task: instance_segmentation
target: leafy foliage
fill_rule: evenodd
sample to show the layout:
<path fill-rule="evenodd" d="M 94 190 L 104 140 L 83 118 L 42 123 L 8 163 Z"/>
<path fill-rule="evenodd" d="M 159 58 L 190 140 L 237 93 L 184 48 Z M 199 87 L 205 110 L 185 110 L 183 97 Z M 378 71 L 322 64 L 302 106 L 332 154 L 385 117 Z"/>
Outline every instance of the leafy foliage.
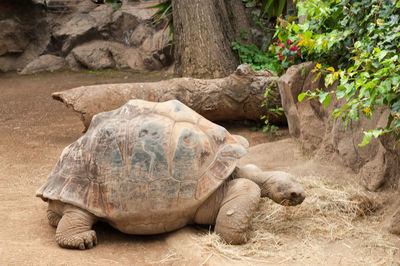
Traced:
<path fill-rule="evenodd" d="M 150 6 L 147 8 L 154 9 L 158 9 L 153 15 L 152 17 L 155 24 L 162 23 L 163 21 L 167 21 L 164 28 L 165 29 L 169 28 L 169 35 L 172 36 L 171 49 L 173 48 L 174 40 L 175 36 L 174 31 L 173 17 L 172 6 L 171 0 L 166 0 L 164 1 L 159 3 L 155 5 Z"/>
<path fill-rule="evenodd" d="M 260 6 L 260 17 L 267 15 L 269 21 L 272 17 L 277 17 L 281 16 L 283 12 L 287 2 L 286 0 L 244 0 L 242 1 L 246 3 L 246 7 L 254 7 L 258 5 Z"/>
<path fill-rule="evenodd" d="M 400 142 L 400 95 L 399 91 L 400 77 L 400 1 L 392 0 L 323 0 L 308 0 L 303 2 L 297 2 L 299 16 L 304 16 L 304 21 L 301 25 L 298 21 L 281 23 L 277 31 L 277 35 L 279 39 L 291 38 L 297 42 L 305 59 L 319 62 L 314 71 L 324 76 L 326 87 L 337 81 L 339 86 L 336 91 L 328 92 L 322 89 L 315 92 L 309 92 L 299 95 L 299 100 L 316 97 L 327 107 L 333 94 L 338 99 L 345 99 L 346 103 L 343 108 L 334 110 L 332 114 L 334 118 L 341 117 L 347 126 L 350 120 L 358 121 L 361 114 L 368 118 L 372 116 L 377 106 L 387 105 L 391 109 L 386 128 L 382 129 L 373 129 L 365 133 L 364 139 L 360 146 L 366 145 L 372 137 L 377 137 L 386 133 L 394 133 Z"/>
<path fill-rule="evenodd" d="M 119 9 L 122 5 L 122 1 L 120 0 L 105 0 L 104 2 L 107 4 L 111 4 L 113 9 L 114 10 L 115 10 Z"/>
<path fill-rule="evenodd" d="M 281 74 L 284 70 L 280 62 L 276 56 L 272 54 L 267 51 L 261 49 L 254 44 L 248 45 L 250 44 L 242 44 L 240 40 L 236 40 L 235 42 L 232 42 L 232 49 L 238 52 L 239 59 L 240 63 L 247 63 L 251 65 L 253 69 L 258 70 L 264 69 L 266 68 L 277 74 Z"/>
<path fill-rule="evenodd" d="M 265 92 L 264 95 L 264 101 L 262 105 L 262 107 L 264 107 L 268 109 L 268 114 L 273 116 L 274 115 L 282 116 L 284 111 L 282 107 L 277 105 L 276 97 L 275 93 L 277 93 L 271 88 L 274 86 L 278 86 L 276 81 L 272 83 L 271 83 L 269 87 L 267 87 Z M 270 123 L 267 116 L 265 115 L 260 118 L 260 119 L 264 121 L 264 125 L 262 126 L 262 130 L 264 133 L 268 132 L 270 133 L 270 137 L 274 137 L 274 136 L 279 129 L 279 127 Z"/>

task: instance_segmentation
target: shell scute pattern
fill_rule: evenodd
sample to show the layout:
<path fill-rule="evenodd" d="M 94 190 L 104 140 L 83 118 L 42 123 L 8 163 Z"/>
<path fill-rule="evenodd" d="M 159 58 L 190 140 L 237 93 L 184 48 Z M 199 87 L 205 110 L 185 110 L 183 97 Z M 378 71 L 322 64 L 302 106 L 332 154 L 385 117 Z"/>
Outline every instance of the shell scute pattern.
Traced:
<path fill-rule="evenodd" d="M 245 149 L 223 128 L 207 120 L 180 102 L 175 100 L 162 103 L 155 103 L 138 100 L 131 100 L 119 109 L 96 115 L 86 134 L 65 149 L 47 182 L 37 193 L 41 198 L 59 200 L 86 209 L 98 216 L 112 220 L 116 217 L 133 216 L 144 223 L 163 223 L 157 217 L 167 210 L 178 210 L 185 213 L 198 206 L 230 175 L 236 165 L 236 160 L 245 153 Z"/>
<path fill-rule="evenodd" d="M 171 175 L 175 178 L 181 181 L 187 180 L 197 180 L 199 174 L 204 173 L 213 160 L 214 154 L 211 148 L 211 144 L 207 136 L 195 125 L 185 122 L 175 123 L 174 131 L 171 140 L 171 145 L 173 152 L 171 166 Z"/>

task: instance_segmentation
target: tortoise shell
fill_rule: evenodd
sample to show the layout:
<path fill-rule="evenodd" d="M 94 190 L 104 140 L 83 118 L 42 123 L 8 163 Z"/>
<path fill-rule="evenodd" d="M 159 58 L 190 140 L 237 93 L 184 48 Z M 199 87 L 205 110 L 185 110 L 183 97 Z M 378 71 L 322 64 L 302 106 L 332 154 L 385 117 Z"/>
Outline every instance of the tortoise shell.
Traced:
<path fill-rule="evenodd" d="M 132 217 L 144 223 L 148 220 L 166 219 L 165 215 L 175 216 L 179 215 L 188 217 L 194 214 L 196 210 L 232 173 L 239 158 L 246 154 L 247 141 L 232 135 L 224 128 L 209 121 L 179 101 L 173 100 L 161 103 L 149 102 L 141 100 L 132 100 L 118 109 L 95 115 L 87 132 L 76 141 L 64 149 L 46 184 L 37 191 L 37 195 L 43 199 L 59 200 L 85 209 L 99 217 L 103 217 L 110 221 Z"/>

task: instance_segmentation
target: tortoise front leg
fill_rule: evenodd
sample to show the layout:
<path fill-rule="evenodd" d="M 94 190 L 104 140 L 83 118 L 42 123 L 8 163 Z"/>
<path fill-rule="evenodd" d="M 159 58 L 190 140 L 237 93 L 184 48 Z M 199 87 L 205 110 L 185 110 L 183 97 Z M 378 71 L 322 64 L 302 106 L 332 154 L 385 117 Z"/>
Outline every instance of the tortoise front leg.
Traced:
<path fill-rule="evenodd" d="M 234 244 L 244 244 L 247 240 L 247 230 L 251 222 L 251 220 L 258 206 L 260 198 L 260 188 L 253 182 L 247 179 L 241 179 L 243 178 L 230 181 L 225 185 L 223 185 L 210 196 L 197 211 L 194 217 L 194 222 L 198 224 L 215 224 L 215 232 L 220 235 L 227 243 Z"/>
<path fill-rule="evenodd" d="M 96 220 L 96 217 L 92 214 L 84 210 L 74 206 L 67 204 L 65 204 L 62 217 L 59 222 L 57 227 L 56 234 L 56 242 L 62 247 L 67 248 L 71 248 L 88 249 L 92 247 L 97 244 L 97 239 L 95 231 L 90 229 Z"/>
<path fill-rule="evenodd" d="M 49 208 L 47 211 L 47 216 L 49 224 L 54 227 L 57 227 L 60 220 L 61 220 L 61 216 L 57 213 L 51 209 Z"/>
<path fill-rule="evenodd" d="M 234 244 L 242 244 L 247 242 L 247 231 L 260 200 L 260 188 L 252 181 L 245 179 L 234 179 L 228 183 L 228 186 L 226 192 L 216 219 L 215 228 L 215 232 L 223 237 L 227 243 Z"/>

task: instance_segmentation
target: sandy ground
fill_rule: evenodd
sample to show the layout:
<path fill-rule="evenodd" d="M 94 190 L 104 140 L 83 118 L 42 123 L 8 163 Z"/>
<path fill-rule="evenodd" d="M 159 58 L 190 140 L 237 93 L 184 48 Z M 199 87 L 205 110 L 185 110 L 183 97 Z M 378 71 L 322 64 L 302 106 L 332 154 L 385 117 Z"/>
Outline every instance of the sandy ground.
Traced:
<path fill-rule="evenodd" d="M 159 73 L 144 75 L 128 73 L 105 72 L 99 73 L 80 73 L 58 72 L 24 76 L 13 74 L 0 74 L 0 252 L 0 265 L 169 265 L 240 265 L 261 264 L 308 265 L 324 263 L 330 265 L 365 265 L 366 260 L 377 265 L 387 264 L 400 265 L 400 258 L 396 245 L 400 246 L 399 237 L 383 233 L 390 245 L 390 258 L 386 260 L 387 250 L 383 247 L 377 249 L 363 245 L 359 238 L 343 239 L 332 241 L 328 238 L 303 240 L 292 234 L 281 235 L 284 249 L 280 248 L 279 256 L 272 255 L 264 259 L 258 259 L 238 260 L 226 253 L 222 253 L 202 241 L 208 236 L 206 228 L 188 227 L 176 232 L 155 236 L 133 236 L 122 234 L 106 224 L 95 224 L 99 243 L 95 248 L 85 251 L 70 250 L 59 248 L 55 242 L 55 229 L 48 225 L 46 214 L 47 204 L 34 196 L 37 189 L 44 183 L 57 160 L 63 148 L 81 136 L 83 127 L 78 117 L 60 103 L 51 99 L 50 93 L 79 86 L 93 84 L 157 80 L 169 77 Z M 249 153 L 241 162 L 242 164 L 250 162 L 258 164 L 261 168 L 287 171 L 297 175 L 309 176 L 322 175 L 336 179 L 354 178 L 354 174 L 335 166 L 319 164 L 303 156 L 295 143 L 289 139 L 285 130 L 281 130 L 281 140 L 274 142 L 265 134 L 251 131 L 249 126 L 238 123 L 225 125 L 235 134 L 241 134 L 248 138 L 252 147 Z M 318 247 L 319 253 L 314 255 L 310 252 L 302 257 L 301 261 L 295 260 L 299 245 L 314 247 Z M 366 220 L 362 226 L 372 226 L 381 231 L 381 224 L 370 225 Z M 241 247 L 234 247 L 240 251 Z"/>

